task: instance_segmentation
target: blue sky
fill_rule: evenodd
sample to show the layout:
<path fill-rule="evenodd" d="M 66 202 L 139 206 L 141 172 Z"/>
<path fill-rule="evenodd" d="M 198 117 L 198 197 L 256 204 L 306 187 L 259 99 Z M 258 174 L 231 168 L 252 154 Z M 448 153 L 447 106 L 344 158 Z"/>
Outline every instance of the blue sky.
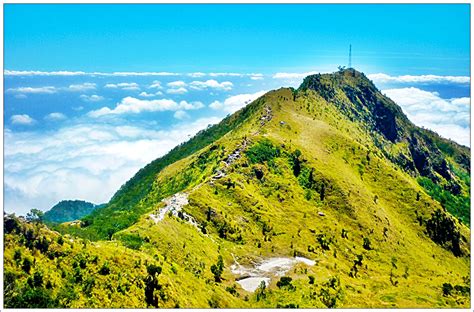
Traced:
<path fill-rule="evenodd" d="M 5 209 L 22 214 L 32 208 L 47 209 L 62 199 L 82 199 L 98 203 L 106 202 L 120 186 L 140 168 L 209 124 L 215 123 L 267 91 L 284 86 L 298 86 L 309 73 L 336 71 L 338 65 L 347 65 L 349 43 L 353 48 L 353 67 L 366 73 L 383 92 L 397 102 L 412 121 L 465 145 L 469 145 L 470 121 L 470 18 L 468 5 L 19 5 L 7 4 L 4 8 L 5 101 L 4 110 L 5 130 L 4 143 Z"/>

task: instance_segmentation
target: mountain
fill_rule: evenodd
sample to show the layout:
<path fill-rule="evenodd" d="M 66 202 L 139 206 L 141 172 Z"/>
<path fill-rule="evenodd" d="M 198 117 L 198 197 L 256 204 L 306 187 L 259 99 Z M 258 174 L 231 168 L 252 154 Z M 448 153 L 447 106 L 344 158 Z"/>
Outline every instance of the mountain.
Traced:
<path fill-rule="evenodd" d="M 298 89 L 287 88 L 271 91 L 143 168 L 118 191 L 106 206 L 91 213 L 78 224 L 62 224 L 52 229 L 11 216 L 5 216 L 5 302 L 8 307 L 22 307 L 35 302 L 44 307 L 340 307 L 426 307 L 468 307 L 470 303 L 470 149 L 413 124 L 393 101 L 383 95 L 365 75 L 351 68 L 330 74 L 307 76 Z"/>
<path fill-rule="evenodd" d="M 61 223 L 80 219 L 88 215 L 97 209 L 102 207 L 102 205 L 96 205 L 92 203 L 80 200 L 63 200 L 58 203 L 45 213 L 43 218 L 45 222 L 54 223 Z"/>

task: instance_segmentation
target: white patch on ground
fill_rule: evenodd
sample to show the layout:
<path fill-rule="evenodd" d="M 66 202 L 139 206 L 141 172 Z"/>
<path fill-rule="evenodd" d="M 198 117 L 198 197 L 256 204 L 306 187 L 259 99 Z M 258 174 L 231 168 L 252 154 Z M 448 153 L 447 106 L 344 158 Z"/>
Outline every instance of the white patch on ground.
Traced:
<path fill-rule="evenodd" d="M 265 284 L 267 287 L 270 283 L 270 278 L 266 277 L 250 277 L 237 281 L 238 285 L 239 283 L 243 289 L 249 292 L 255 292 L 255 291 L 260 285 L 262 281 L 266 283 Z"/>
<path fill-rule="evenodd" d="M 288 272 L 292 267 L 298 263 L 303 263 L 310 266 L 314 266 L 315 261 L 302 257 L 296 257 L 294 258 L 273 258 L 267 259 L 251 267 L 245 267 L 241 265 L 236 261 L 230 268 L 232 273 L 239 276 L 236 283 L 240 284 L 243 289 L 250 292 L 254 292 L 263 280 L 268 286 L 272 277 L 278 276 L 282 276 Z"/>
<path fill-rule="evenodd" d="M 156 223 L 162 221 L 167 214 L 171 213 L 173 216 L 181 218 L 197 228 L 199 228 L 198 224 L 192 216 L 182 211 L 182 208 L 189 203 L 188 198 L 188 194 L 184 193 L 177 193 L 172 196 L 163 200 L 166 206 L 162 208 L 157 212 L 149 215 L 152 220 Z"/>

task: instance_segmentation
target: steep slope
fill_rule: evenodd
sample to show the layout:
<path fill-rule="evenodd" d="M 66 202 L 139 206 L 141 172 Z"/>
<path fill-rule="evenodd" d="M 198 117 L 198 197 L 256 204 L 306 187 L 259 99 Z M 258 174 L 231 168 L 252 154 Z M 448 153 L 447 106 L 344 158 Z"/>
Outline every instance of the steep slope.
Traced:
<path fill-rule="evenodd" d="M 97 209 L 101 208 L 104 205 L 96 205 L 92 203 L 80 200 L 63 200 L 58 203 L 49 210 L 44 214 L 44 221 L 48 223 L 61 223 L 80 219 L 90 214 Z"/>
<path fill-rule="evenodd" d="M 158 278 L 150 277 L 128 294 L 127 306 L 238 307 L 469 307 L 470 259 L 470 231 L 461 215 L 453 217 L 456 211 L 444 200 L 450 196 L 462 203 L 464 198 L 469 199 L 470 150 L 411 124 L 397 105 L 381 94 L 364 75 L 351 69 L 332 74 L 309 76 L 298 90 L 285 88 L 268 93 L 214 127 L 208 129 L 162 158 L 145 167 L 117 193 L 107 206 L 83 220 L 81 227 L 63 225 L 58 230 L 96 239 L 111 239 L 86 244 L 93 255 L 99 246 L 109 246 L 111 252 L 126 252 L 142 260 L 153 256 L 165 273 Z M 7 237 L 6 268 L 15 275 L 16 289 L 29 289 L 27 278 L 37 271 L 54 275 L 44 268 L 55 264 L 47 256 L 27 275 L 15 261 L 14 247 L 27 254 L 35 252 L 35 247 L 26 247 L 24 235 L 12 230 Z M 114 274 L 109 283 L 131 283 L 151 262 L 130 269 L 129 260 L 109 262 Z M 78 307 L 101 306 L 100 295 L 119 296 L 114 284 L 109 288 L 101 288 L 100 294 L 93 293 L 90 300 L 72 299 L 70 304 Z M 82 280 L 72 283 L 76 294 L 85 286 Z M 96 266 L 87 264 L 84 269 L 90 276 Z M 72 262 L 73 255 L 64 255 L 63 261 Z M 65 285 L 64 279 L 59 278 L 58 285 Z M 44 232 L 47 237 L 58 234 Z M 131 271 L 127 276 L 116 274 Z"/>

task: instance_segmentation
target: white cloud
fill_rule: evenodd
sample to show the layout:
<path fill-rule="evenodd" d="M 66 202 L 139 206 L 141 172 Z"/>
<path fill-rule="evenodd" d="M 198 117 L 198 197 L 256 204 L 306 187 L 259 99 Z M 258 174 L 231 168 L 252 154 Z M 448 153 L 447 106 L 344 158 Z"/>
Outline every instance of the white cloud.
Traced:
<path fill-rule="evenodd" d="M 266 93 L 268 91 L 261 91 L 251 94 L 241 94 L 232 96 L 227 98 L 224 102 L 216 101 L 212 102 L 209 106 L 211 109 L 218 110 L 222 110 L 229 113 L 232 113 L 236 111 L 245 106 Z"/>
<path fill-rule="evenodd" d="M 273 77 L 275 79 L 302 79 L 310 75 L 318 74 L 320 72 L 312 71 L 311 72 L 299 73 L 288 73 L 282 72 L 274 74 Z"/>
<path fill-rule="evenodd" d="M 48 72 L 44 71 L 24 71 L 8 70 L 4 70 L 4 75 L 7 76 L 93 76 L 116 77 L 139 76 L 187 76 L 195 78 L 198 78 L 206 76 L 215 77 L 246 77 L 244 76 L 253 77 L 257 77 L 262 74 L 256 73 L 245 73 L 223 72 L 215 72 L 207 73 L 199 72 L 187 73 L 165 72 L 95 72 L 73 71 L 52 71 Z"/>
<path fill-rule="evenodd" d="M 8 90 L 6 92 L 12 93 L 31 94 L 51 94 L 59 92 L 57 91 L 59 90 L 55 87 L 51 86 L 47 86 L 43 87 L 22 87 L 6 89 Z"/>
<path fill-rule="evenodd" d="M 169 99 L 149 100 L 144 100 L 131 97 L 125 97 L 113 110 L 107 107 L 103 107 L 97 110 L 91 111 L 87 115 L 95 118 L 107 115 L 132 114 L 137 114 L 143 112 L 175 111 L 180 110 L 193 110 L 201 108 L 205 106 L 200 102 L 190 102 L 182 101 L 178 103 L 173 100 Z"/>
<path fill-rule="evenodd" d="M 174 113 L 174 118 L 181 120 L 188 119 L 190 118 L 190 115 L 184 111 L 183 110 L 179 110 Z"/>
<path fill-rule="evenodd" d="M 264 78 L 263 74 L 251 74 L 250 77 L 251 80 L 260 80 L 264 79 Z"/>
<path fill-rule="evenodd" d="M 152 89 L 150 88 L 162 89 L 161 82 L 156 80 L 147 88 L 149 88 Z"/>
<path fill-rule="evenodd" d="M 63 113 L 58 112 L 54 112 L 47 115 L 46 115 L 44 119 L 50 121 L 58 121 L 63 120 L 67 118 Z"/>
<path fill-rule="evenodd" d="M 214 80 L 208 80 L 206 81 L 194 81 L 189 84 L 192 89 L 198 90 L 202 90 L 210 88 L 220 90 L 228 91 L 232 90 L 233 84 L 233 83 L 229 81 L 225 81 L 220 83 L 218 81 Z"/>
<path fill-rule="evenodd" d="M 168 89 L 167 88 L 166 93 L 171 94 L 183 94 L 188 92 L 186 88 L 182 87 L 178 88 L 174 88 Z"/>
<path fill-rule="evenodd" d="M 111 73 L 103 72 L 94 72 L 72 71 L 53 71 L 49 72 L 41 71 L 25 71 L 5 70 L 4 73 L 5 76 L 116 76 L 120 77 L 129 76 L 175 76 L 180 75 L 179 73 L 165 72 L 109 72 Z"/>
<path fill-rule="evenodd" d="M 86 73 L 81 71 L 54 71 L 50 72 L 38 71 L 21 71 L 9 70 L 5 70 L 4 73 L 5 76 L 73 76 L 86 75 Z"/>
<path fill-rule="evenodd" d="M 407 88 L 389 89 L 381 91 L 401 106 L 408 118 L 417 125 L 433 130 L 445 138 L 449 138 L 461 144 L 468 146 L 470 145 L 469 139 L 470 133 L 470 99 L 466 97 L 461 98 L 447 99 L 441 98 L 437 92 L 431 92 L 412 87 Z"/>
<path fill-rule="evenodd" d="M 92 90 L 96 89 L 96 84 L 94 83 L 85 83 L 81 84 L 73 84 L 68 87 L 68 90 L 71 91 L 85 91 Z"/>
<path fill-rule="evenodd" d="M 168 88 L 169 87 L 174 88 L 186 87 L 186 83 L 183 81 L 175 81 L 167 83 Z"/>
<path fill-rule="evenodd" d="M 87 102 L 98 102 L 104 100 L 104 98 L 103 96 L 95 95 L 84 95 L 84 94 L 80 96 L 81 99 Z"/>
<path fill-rule="evenodd" d="M 15 115 L 11 116 L 11 122 L 12 124 L 21 125 L 33 125 L 36 121 L 28 115 L 26 114 L 18 114 L 20 115 Z"/>
<path fill-rule="evenodd" d="M 368 78 L 372 80 L 376 83 L 425 83 L 449 83 L 466 84 L 470 83 L 470 77 L 466 76 L 448 76 L 426 75 L 411 75 L 391 76 L 386 74 L 380 73 L 366 75 Z"/>
<path fill-rule="evenodd" d="M 104 88 L 116 89 L 129 90 L 129 91 L 140 90 L 140 88 L 138 84 L 133 82 L 131 83 L 116 83 L 118 84 L 109 83 L 104 86 Z"/>
<path fill-rule="evenodd" d="M 226 76 L 233 77 L 242 77 L 246 75 L 247 74 L 235 73 L 229 72 L 227 73 L 224 72 L 220 73 L 209 73 L 209 76 L 214 77 Z"/>
<path fill-rule="evenodd" d="M 193 73 L 188 73 L 187 75 L 194 78 L 198 78 L 206 76 L 206 74 L 201 72 L 197 72 Z"/>
<path fill-rule="evenodd" d="M 116 126 L 93 123 L 68 126 L 52 132 L 14 132 L 5 129 L 5 156 L 4 169 L 5 211 L 24 214 L 32 208 L 47 210 L 62 199 L 81 199 L 99 203 L 107 202 L 118 189 L 141 168 L 151 161 L 163 155 L 172 148 L 208 125 L 218 122 L 219 118 L 207 118 L 175 125 L 166 130 L 152 130 L 148 128 L 124 125 Z"/>
<path fill-rule="evenodd" d="M 164 94 L 160 91 L 158 91 L 154 93 L 141 92 L 139 95 L 139 96 L 144 97 L 153 97 L 158 96 Z"/>

